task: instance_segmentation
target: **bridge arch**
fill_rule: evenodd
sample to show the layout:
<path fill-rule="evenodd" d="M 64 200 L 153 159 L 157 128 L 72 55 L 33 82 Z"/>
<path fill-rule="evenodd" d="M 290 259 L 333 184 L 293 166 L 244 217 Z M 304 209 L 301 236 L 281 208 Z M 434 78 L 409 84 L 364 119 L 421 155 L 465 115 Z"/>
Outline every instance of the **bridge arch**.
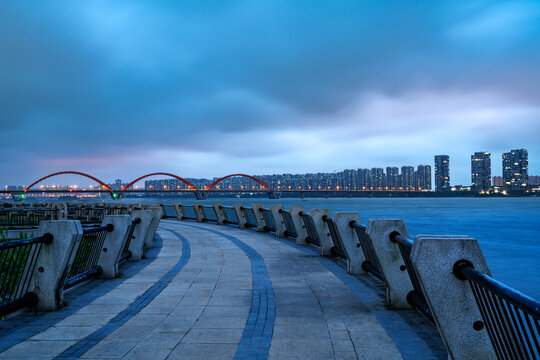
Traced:
<path fill-rule="evenodd" d="M 30 189 L 37 184 L 46 179 L 52 177 L 65 174 L 73 174 L 78 175 L 89 178 L 90 179 L 98 183 L 105 188 L 110 191 L 113 191 L 108 185 L 99 179 L 88 174 L 80 172 L 74 171 L 63 171 L 59 172 L 53 173 L 39 179 L 28 186 L 24 189 L 25 192 Z"/>
<path fill-rule="evenodd" d="M 253 180 L 263 187 L 265 190 L 269 191 L 273 191 L 273 189 L 268 185 L 261 180 L 253 176 L 245 174 L 232 174 L 223 177 L 215 181 L 207 187 L 206 188 L 205 190 L 208 191 L 214 188 L 217 184 L 226 179 L 232 177 L 240 176 L 242 177 L 246 177 Z"/>
<path fill-rule="evenodd" d="M 185 179 L 174 174 L 163 172 L 155 172 L 157 173 L 153 173 L 147 174 L 136 179 L 131 182 L 125 186 L 123 187 L 121 191 L 125 191 L 126 190 L 132 186 L 137 182 L 145 178 L 152 176 L 158 175 L 162 175 L 172 177 L 179 180 L 185 184 L 190 188 L 194 190 L 199 190 L 197 187 L 190 182 Z"/>

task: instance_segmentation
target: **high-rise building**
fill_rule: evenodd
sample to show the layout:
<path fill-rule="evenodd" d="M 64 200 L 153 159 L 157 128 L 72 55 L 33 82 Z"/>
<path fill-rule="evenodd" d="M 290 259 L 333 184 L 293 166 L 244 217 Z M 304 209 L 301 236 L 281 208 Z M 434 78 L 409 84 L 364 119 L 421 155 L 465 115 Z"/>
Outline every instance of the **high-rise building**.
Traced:
<path fill-rule="evenodd" d="M 357 174 L 356 170 L 351 169 L 347 169 L 343 171 L 343 184 L 344 190 L 357 190 Z"/>
<path fill-rule="evenodd" d="M 449 155 L 435 155 L 435 189 L 437 192 L 446 191 L 450 191 L 450 184 L 449 161 Z"/>
<path fill-rule="evenodd" d="M 370 170 L 368 169 L 358 169 L 357 172 L 357 185 L 359 190 L 369 190 L 370 184 Z"/>
<path fill-rule="evenodd" d="M 502 158 L 503 168 L 503 180 L 506 188 L 510 190 L 517 190 L 526 188 L 528 181 L 528 153 L 526 149 L 517 149 L 503 154 Z"/>
<path fill-rule="evenodd" d="M 414 190 L 415 188 L 414 166 L 402 166 L 401 169 L 401 182 L 400 187 L 404 190 Z"/>
<path fill-rule="evenodd" d="M 427 165 L 418 165 L 417 170 L 415 173 L 415 186 L 417 190 L 430 190 L 431 188 L 431 166 Z"/>
<path fill-rule="evenodd" d="M 387 186 L 389 190 L 395 190 L 400 187 L 399 186 L 399 171 L 398 167 L 387 167 L 386 170 L 386 186 Z"/>
<path fill-rule="evenodd" d="M 476 191 L 488 191 L 491 187 L 491 160 L 489 152 L 475 152 L 475 154 L 471 156 L 471 173 L 472 189 Z"/>
<path fill-rule="evenodd" d="M 493 176 L 492 179 L 492 185 L 495 187 L 502 187 L 504 184 L 502 176 Z"/>
<path fill-rule="evenodd" d="M 385 187 L 386 180 L 385 178 L 384 169 L 380 168 L 372 168 L 371 171 L 370 184 L 370 188 L 373 190 L 383 190 Z"/>

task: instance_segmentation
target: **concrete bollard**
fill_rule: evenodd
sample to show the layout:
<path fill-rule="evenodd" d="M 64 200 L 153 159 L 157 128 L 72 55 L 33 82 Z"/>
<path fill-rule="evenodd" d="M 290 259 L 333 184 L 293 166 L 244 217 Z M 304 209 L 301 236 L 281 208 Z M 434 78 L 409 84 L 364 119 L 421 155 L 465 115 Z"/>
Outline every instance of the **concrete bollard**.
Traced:
<path fill-rule="evenodd" d="M 394 309 L 409 309 L 414 308 L 407 302 L 407 295 L 413 288 L 397 243 L 393 243 L 390 239 L 390 233 L 397 232 L 403 236 L 408 238 L 408 233 L 402 220 L 384 219 L 368 220 L 366 232 L 370 237 L 375 257 L 376 257 L 386 284 L 387 301 Z"/>
<path fill-rule="evenodd" d="M 247 220 L 244 213 L 244 205 L 242 204 L 236 204 L 236 202 L 233 206 L 235 212 L 238 220 L 238 224 L 239 228 L 246 228 L 246 227 Z"/>
<path fill-rule="evenodd" d="M 307 245 L 306 239 L 308 236 L 302 217 L 301 218 L 300 213 L 306 213 L 304 206 L 292 206 L 288 209 L 297 234 L 296 239 L 296 245 Z"/>
<path fill-rule="evenodd" d="M 203 206 L 202 203 L 198 202 L 192 204 L 197 220 L 195 221 L 199 222 L 203 222 L 204 220 L 204 211 L 202 207 Z"/>
<path fill-rule="evenodd" d="M 131 221 L 132 221 L 138 218 L 142 221 L 138 224 L 137 224 L 134 230 L 130 244 L 128 249 L 132 255 L 128 261 L 137 261 L 141 260 L 143 252 L 144 246 L 144 241 L 152 220 L 152 211 L 148 210 L 134 210 L 130 216 Z"/>
<path fill-rule="evenodd" d="M 176 214 L 177 220 L 179 220 L 179 221 L 183 220 L 184 212 L 183 205 L 179 202 L 174 202 L 173 204 Z"/>
<path fill-rule="evenodd" d="M 218 226 L 219 225 L 223 225 L 226 219 L 226 216 L 221 203 L 215 203 L 212 205 L 216 216 Z"/>
<path fill-rule="evenodd" d="M 162 211 L 162 213 L 161 218 L 165 218 L 166 214 L 165 209 L 163 203 L 159 202 L 155 202 L 153 206 L 158 207 L 160 207 Z"/>
<path fill-rule="evenodd" d="M 338 229 L 347 257 L 347 270 L 349 274 L 363 274 L 367 273 L 362 268 L 362 264 L 365 260 L 365 258 L 357 235 L 355 229 L 350 226 L 350 223 L 354 221 L 358 223 L 361 223 L 360 215 L 356 212 L 334 212 L 334 220 Z"/>
<path fill-rule="evenodd" d="M 485 327 L 478 331 L 473 328 L 473 324 L 477 321 L 483 321 L 474 296 L 468 281 L 459 280 L 453 273 L 453 267 L 456 262 L 463 259 L 471 262 L 475 269 L 491 277 L 490 272 L 479 245 L 475 239 L 465 236 L 429 236 L 423 235 L 415 238 L 411 254 L 411 261 L 416 270 L 418 278 L 442 339 L 447 349 L 450 358 L 455 360 L 470 359 L 493 359 L 497 358 Z"/>
<path fill-rule="evenodd" d="M 108 279 L 115 278 L 118 271 L 118 267 L 119 259 L 125 244 L 127 231 L 131 221 L 129 215 L 106 215 L 102 221 L 101 226 L 105 226 L 111 223 L 114 227 L 113 231 L 107 233 L 104 241 L 103 248 L 98 260 L 97 264 L 102 270 L 101 278 Z"/>
<path fill-rule="evenodd" d="M 151 207 L 146 207 L 146 210 L 150 210 L 152 213 L 152 219 L 145 238 L 144 242 L 144 246 L 147 248 L 152 248 L 153 246 L 154 241 L 154 237 L 160 222 L 160 220 L 162 216 L 162 211 L 161 207 L 157 207 L 149 206 Z"/>
<path fill-rule="evenodd" d="M 35 293 L 39 299 L 36 310 L 41 311 L 52 311 L 58 309 L 63 299 L 63 287 L 65 279 L 75 257 L 83 233 L 81 225 L 79 221 L 69 220 L 58 220 L 54 221 L 41 221 L 36 232 L 36 236 L 41 236 L 48 233 L 53 236 L 53 240 L 51 244 L 42 244 L 42 248 L 36 263 L 34 275 L 28 290 Z"/>
<path fill-rule="evenodd" d="M 265 232 L 266 230 L 266 224 L 262 210 L 264 209 L 264 205 L 262 204 L 252 204 L 252 208 L 254 216 L 256 221 L 256 226 L 257 224 L 256 230 L 259 232 Z"/>
<path fill-rule="evenodd" d="M 313 220 L 313 223 L 319 237 L 320 245 L 320 256 L 331 256 L 331 250 L 334 246 L 333 240 L 332 240 L 328 226 L 323 219 L 325 216 L 329 218 L 331 217 L 331 212 L 327 209 L 313 209 L 310 211 L 310 215 Z"/>
<path fill-rule="evenodd" d="M 68 216 L 68 207 L 67 203 L 59 203 L 61 204 L 57 204 L 57 209 L 58 213 L 57 218 L 59 220 L 67 220 Z"/>
<path fill-rule="evenodd" d="M 284 211 L 284 207 L 283 205 L 279 205 L 275 204 L 277 205 L 272 205 L 270 206 L 270 210 L 272 217 L 273 218 L 276 230 L 276 236 L 283 238 L 285 237 L 286 227 L 285 222 L 281 213 L 281 211 Z"/>

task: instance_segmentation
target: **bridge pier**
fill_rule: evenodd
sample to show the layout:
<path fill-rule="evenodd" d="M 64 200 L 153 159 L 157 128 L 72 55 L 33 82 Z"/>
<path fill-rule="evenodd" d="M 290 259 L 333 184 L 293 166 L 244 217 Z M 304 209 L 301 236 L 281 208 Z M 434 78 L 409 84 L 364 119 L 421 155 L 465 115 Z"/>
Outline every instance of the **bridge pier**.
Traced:
<path fill-rule="evenodd" d="M 267 193 L 269 199 L 280 199 L 281 197 L 281 192 L 269 191 Z"/>
<path fill-rule="evenodd" d="M 195 191 L 194 193 L 197 200 L 206 200 L 208 197 L 208 192 L 206 191 Z"/>

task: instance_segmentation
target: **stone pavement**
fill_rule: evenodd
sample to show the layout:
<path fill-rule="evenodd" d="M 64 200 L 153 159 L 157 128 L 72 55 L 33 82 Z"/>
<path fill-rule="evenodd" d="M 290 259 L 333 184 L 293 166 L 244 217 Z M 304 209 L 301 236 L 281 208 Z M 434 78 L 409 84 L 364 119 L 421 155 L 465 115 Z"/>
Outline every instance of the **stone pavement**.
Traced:
<path fill-rule="evenodd" d="M 0 349 L 0 359 L 43 358 L 123 359 L 332 359 L 445 359 L 447 355 L 437 340 L 436 329 L 411 311 L 387 311 L 367 275 L 355 277 L 349 275 L 332 260 L 320 257 L 313 250 L 296 246 L 291 242 L 253 231 L 218 225 L 163 220 L 158 231 L 163 243 L 155 259 L 132 275 L 116 282 L 113 288 L 69 314 L 58 317 L 58 321 L 32 331 L 39 323 L 39 318 L 55 313 L 37 315 L 38 320 L 4 332 L 0 329 L 0 345 L 15 330 L 28 335 Z M 16 322 L 18 315 L 6 321 Z"/>

